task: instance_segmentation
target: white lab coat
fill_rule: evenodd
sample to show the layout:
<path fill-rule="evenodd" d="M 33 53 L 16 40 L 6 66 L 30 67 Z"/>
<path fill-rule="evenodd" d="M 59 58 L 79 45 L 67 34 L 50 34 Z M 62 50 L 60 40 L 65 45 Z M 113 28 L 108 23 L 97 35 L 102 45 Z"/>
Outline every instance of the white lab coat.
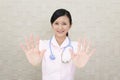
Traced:
<path fill-rule="evenodd" d="M 50 48 L 49 44 L 50 40 L 40 40 L 40 42 L 39 49 L 41 50 L 46 49 L 46 51 L 43 58 L 42 63 L 42 80 L 73 80 L 74 78 L 75 66 L 71 60 L 70 62 L 65 64 L 66 63 L 62 63 L 61 58 L 61 54 L 64 46 L 65 47 L 67 44 L 68 46 L 69 40 L 67 36 L 66 38 L 62 44 L 63 45 L 59 46 L 55 38 L 55 37 L 54 35 L 51 41 L 51 45 L 53 53 L 55 57 L 55 60 L 51 60 L 49 56 L 50 56 L 51 52 L 50 54 Z M 72 46 L 74 51 L 78 50 L 77 49 L 77 42 L 73 42 L 72 40 L 71 44 Z M 65 54 L 69 54 L 71 53 L 67 53 Z"/>

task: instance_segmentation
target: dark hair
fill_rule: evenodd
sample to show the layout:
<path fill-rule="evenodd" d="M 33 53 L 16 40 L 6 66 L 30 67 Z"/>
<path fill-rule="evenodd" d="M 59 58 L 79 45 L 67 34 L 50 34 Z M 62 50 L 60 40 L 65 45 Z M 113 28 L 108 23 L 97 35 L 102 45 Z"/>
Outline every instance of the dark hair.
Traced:
<path fill-rule="evenodd" d="M 69 18 L 70 26 L 72 23 L 72 18 L 70 12 L 65 9 L 57 9 L 53 14 L 50 20 L 50 21 L 52 25 L 56 19 L 62 16 L 67 16 Z M 67 37 L 68 35 L 68 31 L 66 35 Z"/>

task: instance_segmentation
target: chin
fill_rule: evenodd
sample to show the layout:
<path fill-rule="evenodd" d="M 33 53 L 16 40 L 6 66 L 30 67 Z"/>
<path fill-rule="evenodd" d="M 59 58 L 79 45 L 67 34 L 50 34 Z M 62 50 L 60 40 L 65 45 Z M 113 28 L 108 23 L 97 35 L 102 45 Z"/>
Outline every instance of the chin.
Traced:
<path fill-rule="evenodd" d="M 65 37 L 67 35 L 65 34 L 58 34 L 55 36 L 60 37 Z"/>

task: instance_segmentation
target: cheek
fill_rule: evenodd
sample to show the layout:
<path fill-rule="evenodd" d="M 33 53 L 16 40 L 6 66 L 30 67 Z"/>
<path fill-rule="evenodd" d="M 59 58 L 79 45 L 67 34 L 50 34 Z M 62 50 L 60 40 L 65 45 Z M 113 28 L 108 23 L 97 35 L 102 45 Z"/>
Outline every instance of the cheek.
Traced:
<path fill-rule="evenodd" d="M 51 25 L 52 29 L 55 29 L 55 26 L 53 25 Z"/>
<path fill-rule="evenodd" d="M 70 28 L 69 28 L 65 31 L 69 32 Z"/>
<path fill-rule="evenodd" d="M 68 31 L 70 28 L 70 26 L 66 26 L 65 29 Z"/>
<path fill-rule="evenodd" d="M 52 26 L 52 30 L 56 32 L 57 31 L 57 27 L 56 26 Z"/>

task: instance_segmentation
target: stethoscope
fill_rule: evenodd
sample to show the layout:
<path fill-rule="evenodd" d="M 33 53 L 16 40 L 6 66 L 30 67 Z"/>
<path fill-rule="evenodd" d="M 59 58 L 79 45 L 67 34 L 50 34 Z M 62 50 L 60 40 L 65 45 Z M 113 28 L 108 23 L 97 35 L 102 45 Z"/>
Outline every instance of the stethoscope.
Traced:
<path fill-rule="evenodd" d="M 64 47 L 63 48 L 61 55 L 61 62 L 64 63 L 69 63 L 71 59 L 71 55 L 70 54 L 66 54 L 64 53 L 68 53 L 70 47 L 73 51 L 73 46 L 71 45 L 71 41 L 69 37 L 68 36 L 68 41 L 69 41 L 67 45 Z M 49 57 L 51 60 L 55 60 L 56 58 L 54 54 L 53 53 L 52 46 L 51 45 L 52 37 L 49 42 L 50 55 Z M 66 58 L 67 55 L 68 58 Z"/>

